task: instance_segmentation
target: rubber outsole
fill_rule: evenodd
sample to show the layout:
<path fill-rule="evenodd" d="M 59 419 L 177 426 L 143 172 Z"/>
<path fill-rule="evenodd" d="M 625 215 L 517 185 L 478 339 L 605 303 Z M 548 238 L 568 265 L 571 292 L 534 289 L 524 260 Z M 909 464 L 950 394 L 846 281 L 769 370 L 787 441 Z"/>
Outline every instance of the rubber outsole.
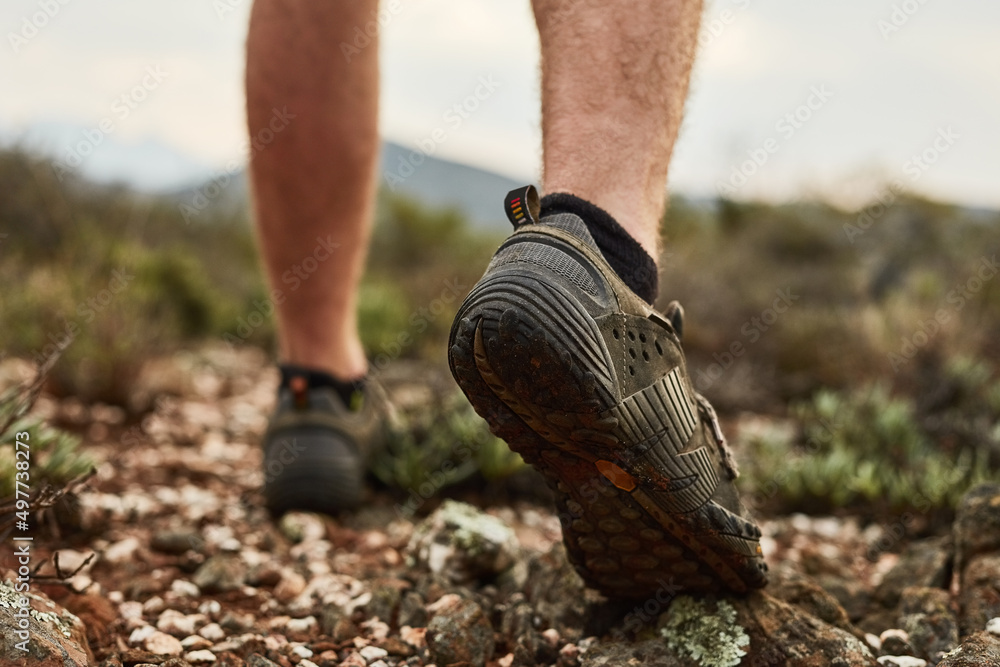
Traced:
<path fill-rule="evenodd" d="M 664 396 L 658 405 L 628 404 L 610 390 L 615 380 L 596 321 L 570 296 L 534 277 L 505 272 L 482 280 L 463 305 L 452 331 L 449 359 L 454 378 L 491 430 L 543 474 L 554 493 L 569 558 L 587 584 L 611 597 L 644 598 L 659 587 L 669 592 L 744 592 L 767 583 L 755 525 L 709 499 L 719 480 L 706 447 L 682 452 L 691 429 L 705 427 L 688 397 L 671 413 L 670 392 L 678 392 L 677 377 L 667 377 L 649 390 L 654 401 L 658 392 Z M 679 433 L 674 451 L 663 450 L 672 446 L 668 432 Z M 662 425 L 647 425 L 642 419 L 670 422 Z M 664 479 L 663 469 L 676 471 L 670 480 Z M 655 352 L 661 349 L 657 341 L 648 347 Z M 653 433 L 644 446 L 641 435 Z"/>

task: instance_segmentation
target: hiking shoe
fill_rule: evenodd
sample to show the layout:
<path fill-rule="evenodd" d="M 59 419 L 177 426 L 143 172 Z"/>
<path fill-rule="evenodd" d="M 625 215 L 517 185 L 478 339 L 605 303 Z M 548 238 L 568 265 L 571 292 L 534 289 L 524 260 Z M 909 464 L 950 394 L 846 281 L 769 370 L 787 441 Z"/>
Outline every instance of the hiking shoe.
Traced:
<path fill-rule="evenodd" d="M 263 439 L 264 453 L 264 493 L 266 506 L 276 516 L 292 510 L 316 511 L 331 514 L 359 506 L 364 489 L 364 479 L 370 454 L 382 439 L 381 421 L 373 384 L 369 381 L 352 388 L 347 395 L 333 387 L 317 382 L 318 373 L 288 366 L 282 368 L 283 381 L 278 393 L 278 402 Z"/>
<path fill-rule="evenodd" d="M 731 591 L 740 593 L 766 585 L 766 567 L 759 542 L 760 532 L 740 502 L 733 483 L 738 473 L 711 405 L 692 388 L 680 343 L 683 311 L 676 302 L 662 315 L 631 291 L 606 262 L 581 217 L 563 212 L 538 220 L 538 196 L 532 186 L 509 193 L 505 206 L 516 231 L 498 249 L 485 273 L 460 307 L 450 335 L 449 364 L 457 383 L 494 432 L 544 475 L 554 491 L 569 558 L 588 585 L 611 597 L 644 598 L 660 585 L 666 593 Z"/>

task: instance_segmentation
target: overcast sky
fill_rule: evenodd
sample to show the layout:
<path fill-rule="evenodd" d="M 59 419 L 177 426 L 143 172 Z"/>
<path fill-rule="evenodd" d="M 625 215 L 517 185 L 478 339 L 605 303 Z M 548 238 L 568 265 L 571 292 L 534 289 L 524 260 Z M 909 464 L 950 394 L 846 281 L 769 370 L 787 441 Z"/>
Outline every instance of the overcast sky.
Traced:
<path fill-rule="evenodd" d="M 693 195 L 714 195 L 727 186 L 734 197 L 779 200 L 819 195 L 847 205 L 866 201 L 892 178 L 928 196 L 971 205 L 1000 208 L 1000 3 L 983 0 L 796 0 L 717 0 L 706 7 L 700 51 L 685 122 L 672 166 L 671 189 Z M 239 157 L 244 130 L 242 79 L 244 43 L 251 0 L 3 0 L 0 13 L 4 42 L 0 50 L 0 140 L 22 142 L 68 162 L 82 142 L 103 137 L 91 154 L 78 156 L 83 172 L 105 179 L 119 178 L 147 187 L 169 187 L 207 176 Z M 447 140 L 435 144 L 435 154 L 524 179 L 536 179 L 539 144 L 537 37 L 526 0 L 401 0 L 384 32 L 381 128 L 385 137 L 412 146 L 444 127 Z M 458 127 L 445 121 L 445 112 L 474 92 L 482 76 L 500 84 Z"/>

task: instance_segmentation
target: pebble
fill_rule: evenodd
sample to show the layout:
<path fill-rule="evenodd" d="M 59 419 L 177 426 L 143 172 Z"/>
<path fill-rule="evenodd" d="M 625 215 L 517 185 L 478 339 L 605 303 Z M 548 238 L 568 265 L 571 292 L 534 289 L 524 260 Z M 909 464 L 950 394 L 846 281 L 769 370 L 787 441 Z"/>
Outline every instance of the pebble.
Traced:
<path fill-rule="evenodd" d="M 128 601 L 126 602 L 122 602 L 119 606 L 119 613 L 123 619 L 142 618 L 143 614 L 143 604 L 136 601 Z"/>
<path fill-rule="evenodd" d="M 368 661 L 379 660 L 388 656 L 388 652 L 384 649 L 373 646 L 367 646 L 359 650 L 360 655 Z"/>
<path fill-rule="evenodd" d="M 137 628 L 132 631 L 128 639 L 128 643 L 132 645 L 137 645 L 141 644 L 149 637 L 156 632 L 155 628 L 149 625 L 144 625 Z"/>
<path fill-rule="evenodd" d="M 317 627 L 317 619 L 313 616 L 309 616 L 304 618 L 288 620 L 285 626 L 286 632 L 295 634 L 306 633 Z"/>
<path fill-rule="evenodd" d="M 183 654 L 184 649 L 179 640 L 175 637 L 159 631 L 154 631 L 151 635 L 146 638 L 143 645 L 145 649 L 153 653 L 175 656 Z"/>
<path fill-rule="evenodd" d="M 178 637 L 186 637 L 195 633 L 198 627 L 206 623 L 207 619 L 204 615 L 198 614 L 186 615 L 178 611 L 171 609 L 167 609 L 161 614 L 156 625 L 157 629 L 168 634 Z"/>
<path fill-rule="evenodd" d="M 144 602 L 141 607 L 143 613 L 153 615 L 158 614 L 164 610 L 165 606 L 164 600 L 158 596 L 153 596 Z"/>
<path fill-rule="evenodd" d="M 882 656 L 877 659 L 879 664 L 885 667 L 926 667 L 927 663 L 924 659 L 908 656 Z"/>
<path fill-rule="evenodd" d="M 186 660 L 191 663 L 212 663 L 216 661 L 216 656 L 211 651 L 205 650 L 196 650 L 190 652 L 185 655 Z"/>
<path fill-rule="evenodd" d="M 339 667 L 367 667 L 367 661 L 357 652 L 351 651 L 340 664 Z"/>
<path fill-rule="evenodd" d="M 309 658 L 313 656 L 313 651 L 312 651 L 304 645 L 300 644 L 297 644 L 292 647 L 291 652 L 295 655 L 301 658 Z"/>
<path fill-rule="evenodd" d="M 297 572 L 290 570 L 286 570 L 282 574 L 280 579 L 274 588 L 273 592 L 276 599 L 283 603 L 287 603 L 299 596 L 306 589 L 307 583 L 305 578 Z"/>
<path fill-rule="evenodd" d="M 210 623 L 199 629 L 198 633 L 201 637 L 214 642 L 220 641 L 225 638 L 226 634 L 219 624 L 215 623 Z"/>
<path fill-rule="evenodd" d="M 198 597 L 200 594 L 200 589 L 194 583 L 181 579 L 172 581 L 170 589 L 173 593 L 180 597 Z"/>
<path fill-rule="evenodd" d="M 192 651 L 209 648 L 213 643 L 204 637 L 197 635 L 190 635 L 181 640 L 181 644 L 184 649 L 188 651 Z"/>
<path fill-rule="evenodd" d="M 140 545 L 139 540 L 134 537 L 128 537 L 107 547 L 101 556 L 103 561 L 113 564 L 121 563 L 132 560 L 135 553 L 138 549 Z"/>
<path fill-rule="evenodd" d="M 216 617 L 221 613 L 222 609 L 221 604 L 216 600 L 206 600 L 199 605 L 198 612 L 212 617 Z"/>
<path fill-rule="evenodd" d="M 986 631 L 996 636 L 1000 636 L 1000 617 L 996 617 L 987 622 Z"/>

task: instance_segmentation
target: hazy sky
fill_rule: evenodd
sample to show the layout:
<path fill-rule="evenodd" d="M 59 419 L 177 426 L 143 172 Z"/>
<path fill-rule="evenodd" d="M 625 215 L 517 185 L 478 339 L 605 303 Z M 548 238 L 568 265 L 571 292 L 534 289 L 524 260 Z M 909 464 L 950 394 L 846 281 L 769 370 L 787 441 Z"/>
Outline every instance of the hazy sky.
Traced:
<path fill-rule="evenodd" d="M 867 200 L 891 178 L 930 196 L 967 204 L 1000 207 L 1000 3 L 983 0 L 847 0 L 836 1 L 718 0 L 706 6 L 700 50 L 686 118 L 672 168 L 671 188 L 692 195 L 714 195 L 727 183 L 733 196 L 775 199 L 822 196 L 849 204 Z M 242 80 L 244 43 L 251 0 L 4 0 L 0 12 L 4 41 L 0 51 L 0 138 L 41 148 L 69 165 L 78 159 L 84 172 L 104 178 L 120 178 L 145 186 L 168 187 L 209 175 L 240 156 L 244 130 Z M 504 0 L 400 0 L 383 34 L 382 130 L 385 137 L 412 146 L 443 128 L 446 140 L 433 144 L 436 155 L 492 169 L 517 178 L 537 178 L 539 131 L 537 39 L 528 2 Z M 497 86 L 457 127 L 444 114 L 475 92 L 483 76 Z"/>

